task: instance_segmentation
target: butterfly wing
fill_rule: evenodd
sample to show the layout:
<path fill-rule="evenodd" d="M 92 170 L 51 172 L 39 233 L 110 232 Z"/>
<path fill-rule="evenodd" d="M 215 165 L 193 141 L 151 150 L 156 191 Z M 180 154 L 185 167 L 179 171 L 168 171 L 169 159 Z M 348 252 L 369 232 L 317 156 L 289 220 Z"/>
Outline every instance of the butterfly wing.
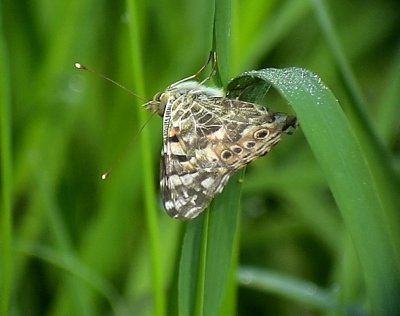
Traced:
<path fill-rule="evenodd" d="M 210 203 L 214 196 L 222 190 L 229 178 L 230 174 L 219 170 L 204 170 L 196 164 L 191 165 L 192 170 L 185 170 L 185 164 L 181 162 L 177 162 L 174 157 L 166 154 L 163 149 L 161 161 L 161 175 L 160 184 L 164 206 L 167 212 L 171 217 L 183 219 L 191 219 L 197 217 Z"/>
<path fill-rule="evenodd" d="M 270 112 L 262 106 L 237 100 L 231 100 L 224 97 L 212 97 L 199 95 L 195 98 L 183 97 L 166 108 L 164 119 L 163 147 L 160 167 L 161 173 L 160 183 L 165 208 L 169 215 L 175 218 L 189 219 L 198 216 L 210 203 L 216 194 L 221 192 L 232 174 L 256 158 L 265 154 L 278 142 L 282 133 L 295 124 L 295 118 L 283 114 Z"/>
<path fill-rule="evenodd" d="M 160 185 L 164 206 L 168 214 L 174 218 L 189 219 L 197 217 L 210 203 L 214 196 L 222 190 L 228 180 L 231 173 L 227 171 L 225 167 L 219 166 L 214 162 L 210 165 L 210 156 L 207 158 L 207 145 L 208 141 L 205 139 L 196 139 L 198 135 L 190 133 L 195 133 L 196 119 L 192 114 L 189 101 L 188 104 L 173 104 L 169 110 L 167 107 L 164 117 L 164 126 L 163 147 L 161 152 L 160 175 Z M 178 110 L 183 108 L 188 109 L 183 114 Z"/>

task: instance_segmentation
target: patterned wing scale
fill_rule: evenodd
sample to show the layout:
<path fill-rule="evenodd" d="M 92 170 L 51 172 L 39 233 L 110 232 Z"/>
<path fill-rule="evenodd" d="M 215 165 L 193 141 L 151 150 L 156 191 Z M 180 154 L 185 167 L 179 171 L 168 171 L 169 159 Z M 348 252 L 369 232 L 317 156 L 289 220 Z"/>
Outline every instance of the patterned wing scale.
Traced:
<path fill-rule="evenodd" d="M 295 126 L 296 118 L 280 113 L 273 113 L 259 105 L 218 96 L 211 96 L 201 91 L 181 93 L 174 99 L 169 99 L 164 112 L 164 124 L 163 147 L 161 161 L 161 175 L 160 184 L 165 208 L 169 215 L 175 218 L 190 219 L 199 215 L 210 203 L 214 196 L 222 191 L 230 176 L 235 172 L 258 157 L 267 153 L 280 139 L 281 134 L 291 126 Z"/>
<path fill-rule="evenodd" d="M 160 181 L 163 198 L 164 206 L 168 214 L 175 218 L 187 219 L 194 218 L 204 210 L 210 203 L 215 194 L 221 192 L 226 183 L 229 178 L 229 174 L 224 175 L 220 174 L 216 171 L 207 171 L 199 169 L 191 171 L 185 171 L 181 172 L 174 170 L 168 170 L 167 165 L 175 157 L 165 154 L 162 150 L 161 167 L 161 177 Z M 175 162 L 171 163 L 180 169 L 182 163 Z"/>

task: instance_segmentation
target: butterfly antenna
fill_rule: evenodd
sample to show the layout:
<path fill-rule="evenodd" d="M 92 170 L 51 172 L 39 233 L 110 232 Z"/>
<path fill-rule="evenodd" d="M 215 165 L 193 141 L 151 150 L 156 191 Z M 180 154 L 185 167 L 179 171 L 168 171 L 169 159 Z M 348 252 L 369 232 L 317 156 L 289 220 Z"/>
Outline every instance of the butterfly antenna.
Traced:
<path fill-rule="evenodd" d="M 127 151 L 135 142 L 137 138 L 156 113 L 154 111 L 151 115 L 140 128 L 136 133 L 130 142 L 130 143 L 126 149 L 121 153 L 113 165 L 121 163 L 122 157 L 126 156 L 127 152 Z M 102 180 L 106 180 L 109 175 L 113 170 L 115 168 L 111 167 L 106 172 L 102 173 L 101 178 Z"/>
<path fill-rule="evenodd" d="M 112 83 L 121 88 L 130 94 L 134 96 L 144 102 L 148 101 L 133 92 L 132 91 L 121 84 L 106 76 L 78 62 L 77 62 L 74 64 L 77 69 L 82 70 L 86 70 L 94 74 L 99 77 L 104 79 Z M 144 128 L 150 121 L 156 113 L 154 112 L 145 122 L 140 128 L 134 136 L 130 142 L 130 143 L 126 149 L 119 155 L 117 159 L 113 165 L 115 165 L 121 163 L 122 157 L 126 156 L 127 151 L 134 143 L 139 135 L 143 130 Z M 112 171 L 113 171 L 114 167 L 111 167 L 105 172 L 101 174 L 101 179 L 105 181 Z"/>
<path fill-rule="evenodd" d="M 75 68 L 82 70 L 86 70 L 96 75 L 97 76 L 102 78 L 112 83 L 121 88 L 130 94 L 134 96 L 144 102 L 146 102 L 146 100 L 142 97 L 141 97 L 126 87 L 110 78 L 101 73 L 98 72 L 78 62 L 77 62 L 73 65 L 75 65 Z"/>

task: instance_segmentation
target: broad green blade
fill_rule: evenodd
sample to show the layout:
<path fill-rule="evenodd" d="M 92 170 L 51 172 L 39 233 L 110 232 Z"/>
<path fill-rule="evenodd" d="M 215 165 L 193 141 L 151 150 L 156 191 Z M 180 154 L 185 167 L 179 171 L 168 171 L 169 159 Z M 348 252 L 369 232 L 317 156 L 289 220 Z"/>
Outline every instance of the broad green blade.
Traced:
<path fill-rule="evenodd" d="M 362 146 L 353 129 L 332 92 L 324 85 L 319 77 L 312 73 L 303 69 L 295 68 L 286 69 L 267 69 L 247 72 L 230 83 L 227 89 L 231 91 L 231 98 L 240 95 L 243 91 L 251 93 L 264 85 L 267 91 L 269 84 L 278 90 L 295 111 L 304 134 L 324 174 L 354 243 L 362 266 L 370 304 L 375 314 L 386 315 L 400 314 L 400 307 L 398 303 L 400 296 L 400 264 L 398 250 L 395 246 L 400 244 L 398 237 L 398 211 L 397 198 L 391 193 L 395 182 L 391 177 L 382 178 L 381 174 L 386 170 L 375 161 Z"/>

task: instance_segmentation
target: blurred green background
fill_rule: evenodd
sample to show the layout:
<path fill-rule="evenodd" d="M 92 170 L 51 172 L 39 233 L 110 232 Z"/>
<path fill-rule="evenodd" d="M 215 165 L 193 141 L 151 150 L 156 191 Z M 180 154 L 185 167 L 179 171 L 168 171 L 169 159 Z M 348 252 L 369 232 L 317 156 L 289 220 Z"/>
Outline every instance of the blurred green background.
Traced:
<path fill-rule="evenodd" d="M 145 191 L 158 190 L 158 170 L 161 141 L 161 118 L 153 117 L 144 128 L 148 140 L 136 136 L 148 115 L 140 105 L 173 82 L 192 74 L 206 61 L 213 39 L 213 1 L 180 0 L 142 1 L 44 0 L 39 1 L 3 0 L 1 4 L 1 57 L 2 227 L 2 298 L 9 298 L 9 315 L 153 315 L 152 282 Z M 345 112 L 355 100 L 334 57 L 336 47 L 332 47 L 323 23 L 330 20 L 352 71 L 365 105 L 364 111 L 395 167 L 399 172 L 400 58 L 400 3 L 396 0 L 324 1 L 328 19 L 323 20 L 318 1 L 288 0 L 246 0 L 233 2 L 229 54 L 229 79 L 244 71 L 272 67 L 302 67 L 317 73 L 338 98 Z M 368 309 L 364 283 L 357 256 L 327 184 L 304 138 L 300 127 L 292 136 L 285 136 L 280 144 L 266 157 L 259 159 L 247 168 L 241 204 L 239 266 L 253 266 L 299 278 L 343 298 L 349 314 L 362 314 Z M 319 315 L 336 313 L 286 296 L 275 289 L 261 290 L 240 281 L 237 293 L 237 315 Z M 158 198 L 153 202 L 158 206 L 157 232 L 161 247 L 162 278 L 169 315 L 175 312 L 176 281 L 184 224 L 167 217 Z M 88 72 L 77 71 L 73 66 L 77 60 L 125 85 L 143 98 L 139 99 Z M 265 98 L 265 104 L 277 111 L 292 111 L 272 90 Z M 100 181 L 100 175 L 112 166 L 113 171 L 107 181 Z M 135 51 L 140 51 L 141 57 L 135 60 Z M 2 312 L 8 308 L 3 300 Z M 144 147 L 149 155 L 141 154 Z"/>

